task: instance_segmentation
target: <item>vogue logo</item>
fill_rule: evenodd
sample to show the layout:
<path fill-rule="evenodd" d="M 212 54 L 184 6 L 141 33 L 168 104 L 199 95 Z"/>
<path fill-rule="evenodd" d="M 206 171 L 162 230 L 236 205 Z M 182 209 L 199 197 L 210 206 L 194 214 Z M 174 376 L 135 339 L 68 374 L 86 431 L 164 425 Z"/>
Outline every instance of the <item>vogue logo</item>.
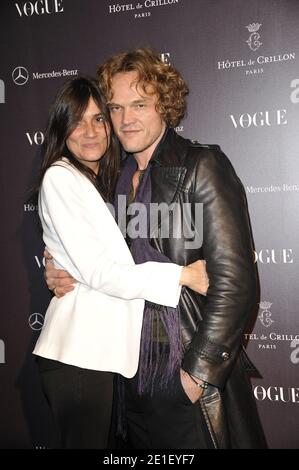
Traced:
<path fill-rule="evenodd" d="M 5 86 L 4 81 L 0 79 L 0 103 L 5 103 Z"/>
<path fill-rule="evenodd" d="M 34 2 L 26 1 L 22 6 L 20 2 L 15 3 L 16 8 L 19 15 L 21 18 L 23 15 L 27 16 L 32 16 L 35 14 L 40 16 L 41 15 L 46 14 L 59 13 L 63 12 L 63 0 L 38 0 Z"/>
<path fill-rule="evenodd" d="M 293 104 L 295 104 L 299 103 L 299 80 L 298 78 L 293 80 L 292 81 L 290 85 L 291 88 L 294 88 L 290 96 L 290 99 Z"/>
<path fill-rule="evenodd" d="M 26 135 L 30 145 L 32 146 L 34 144 L 39 146 L 43 144 L 44 140 L 44 136 L 43 132 L 39 131 L 37 131 L 33 133 L 26 132 Z"/>
<path fill-rule="evenodd" d="M 38 256 L 36 255 L 35 254 L 34 258 L 37 265 L 39 269 L 43 267 L 45 267 L 45 257 L 44 257 L 40 260 Z"/>
<path fill-rule="evenodd" d="M 278 126 L 287 124 L 286 109 L 281 110 L 276 110 L 271 112 L 269 111 L 263 111 L 257 112 L 253 114 L 245 113 L 238 116 L 230 115 L 231 120 L 235 129 L 239 127 L 245 128 L 249 128 L 252 126 L 257 127 L 272 126 L 276 125 Z"/>
<path fill-rule="evenodd" d="M 271 401 L 280 401 L 286 403 L 299 403 L 299 388 L 291 387 L 286 388 L 282 387 L 271 386 L 265 389 L 263 386 L 257 386 L 254 388 L 254 392 L 255 398 L 259 401 L 263 401 L 267 399 Z"/>
<path fill-rule="evenodd" d="M 255 264 L 258 261 L 262 263 L 263 264 L 290 264 L 294 263 L 293 250 L 291 249 L 263 249 L 258 252 L 254 250 L 254 260 Z"/>
<path fill-rule="evenodd" d="M 5 364 L 5 344 L 3 340 L 0 340 L 0 364 Z"/>

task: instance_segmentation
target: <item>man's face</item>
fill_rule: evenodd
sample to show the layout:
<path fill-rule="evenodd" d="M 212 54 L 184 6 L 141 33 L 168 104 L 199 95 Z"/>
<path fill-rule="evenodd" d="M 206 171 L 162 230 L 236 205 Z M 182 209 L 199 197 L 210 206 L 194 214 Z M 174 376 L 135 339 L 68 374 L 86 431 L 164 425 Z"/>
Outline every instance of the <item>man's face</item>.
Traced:
<path fill-rule="evenodd" d="M 149 159 L 158 143 L 164 133 L 166 126 L 160 115 L 156 109 L 157 95 L 152 93 L 152 87 L 150 87 L 144 92 L 138 82 L 138 75 L 136 71 L 117 73 L 112 79 L 112 97 L 109 103 L 108 103 L 114 130 L 125 150 L 138 156 L 143 156 Z"/>

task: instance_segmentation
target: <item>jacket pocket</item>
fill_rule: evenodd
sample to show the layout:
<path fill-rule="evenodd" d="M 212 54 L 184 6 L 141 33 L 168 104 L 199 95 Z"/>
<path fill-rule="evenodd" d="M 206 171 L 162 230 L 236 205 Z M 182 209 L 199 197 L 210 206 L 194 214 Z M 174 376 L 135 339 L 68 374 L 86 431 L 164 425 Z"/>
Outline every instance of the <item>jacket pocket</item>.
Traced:
<path fill-rule="evenodd" d="M 202 398 L 200 400 L 200 404 L 203 415 L 211 438 L 215 448 L 218 449 L 229 449 L 229 439 L 228 430 L 222 398 L 220 392 L 215 386 L 209 385 L 209 386 Z"/>

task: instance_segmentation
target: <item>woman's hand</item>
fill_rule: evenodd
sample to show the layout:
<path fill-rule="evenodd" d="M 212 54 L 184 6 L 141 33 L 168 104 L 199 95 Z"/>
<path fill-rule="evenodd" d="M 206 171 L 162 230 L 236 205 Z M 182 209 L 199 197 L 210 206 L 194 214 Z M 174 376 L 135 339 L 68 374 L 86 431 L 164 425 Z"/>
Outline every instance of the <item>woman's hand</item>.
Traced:
<path fill-rule="evenodd" d="M 202 295 L 206 295 L 208 290 L 209 285 L 209 281 L 206 270 L 206 264 L 204 260 L 199 260 L 183 268 L 181 277 L 180 282 L 181 285 L 184 285 Z"/>
<path fill-rule="evenodd" d="M 60 269 L 56 269 L 54 265 L 52 260 L 52 256 L 45 250 L 44 254 L 46 262 L 45 263 L 45 269 L 44 274 L 45 280 L 49 289 L 52 290 L 57 298 L 63 297 L 67 293 L 74 289 L 74 285 L 77 281 L 67 272 Z"/>

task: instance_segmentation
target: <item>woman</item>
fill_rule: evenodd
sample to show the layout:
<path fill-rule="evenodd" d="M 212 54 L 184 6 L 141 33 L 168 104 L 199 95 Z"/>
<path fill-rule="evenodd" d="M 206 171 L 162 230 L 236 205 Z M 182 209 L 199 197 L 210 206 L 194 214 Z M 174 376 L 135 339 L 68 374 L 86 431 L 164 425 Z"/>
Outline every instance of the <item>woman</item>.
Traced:
<path fill-rule="evenodd" d="M 50 112 L 45 142 L 45 154 L 40 183 L 39 202 L 39 213 L 43 229 L 43 239 L 57 266 L 66 270 L 78 281 L 74 289 L 62 298 L 53 297 L 47 311 L 44 326 L 33 353 L 39 356 L 38 362 L 44 391 L 51 407 L 58 429 L 61 448 L 106 448 L 110 423 L 114 371 L 131 378 L 137 371 L 144 299 L 175 308 L 178 302 L 181 284 L 200 291 L 196 264 L 183 268 L 174 264 L 150 262 L 138 265 L 134 265 L 129 249 L 106 204 L 112 197 L 118 169 L 118 154 L 117 143 L 111 129 L 109 114 L 96 83 L 86 78 L 75 78 L 65 83 L 58 94 Z"/>

